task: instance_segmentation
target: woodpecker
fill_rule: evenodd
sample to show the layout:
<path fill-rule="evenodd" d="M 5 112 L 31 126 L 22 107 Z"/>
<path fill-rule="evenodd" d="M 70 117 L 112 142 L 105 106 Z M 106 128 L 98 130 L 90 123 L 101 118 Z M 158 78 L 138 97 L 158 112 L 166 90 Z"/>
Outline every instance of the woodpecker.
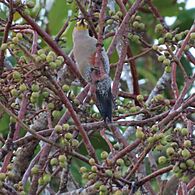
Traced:
<path fill-rule="evenodd" d="M 95 82 L 93 82 L 94 78 L 94 71 L 96 71 L 97 67 L 95 67 L 96 51 L 97 39 L 89 35 L 89 32 L 88 25 L 83 18 L 77 22 L 73 31 L 73 54 L 79 71 L 81 75 L 86 81 L 94 86 L 95 90 L 97 105 L 97 106 L 102 117 L 105 122 L 105 123 L 110 122 L 112 122 L 112 102 L 111 83 L 111 79 L 109 76 L 110 69 L 108 56 L 104 48 L 102 48 L 101 56 L 102 58 L 102 62 L 105 74 L 101 78 L 95 79 Z"/>

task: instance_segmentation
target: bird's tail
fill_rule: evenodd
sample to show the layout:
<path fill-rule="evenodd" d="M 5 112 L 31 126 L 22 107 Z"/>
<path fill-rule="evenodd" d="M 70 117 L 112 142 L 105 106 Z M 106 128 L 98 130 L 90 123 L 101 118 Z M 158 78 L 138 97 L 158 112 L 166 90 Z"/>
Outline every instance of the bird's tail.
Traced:
<path fill-rule="evenodd" d="M 97 106 L 99 110 L 101 115 L 106 123 L 108 122 L 112 122 L 112 114 L 113 100 L 111 90 L 111 78 L 108 76 L 103 79 L 96 82 L 96 90 Z"/>

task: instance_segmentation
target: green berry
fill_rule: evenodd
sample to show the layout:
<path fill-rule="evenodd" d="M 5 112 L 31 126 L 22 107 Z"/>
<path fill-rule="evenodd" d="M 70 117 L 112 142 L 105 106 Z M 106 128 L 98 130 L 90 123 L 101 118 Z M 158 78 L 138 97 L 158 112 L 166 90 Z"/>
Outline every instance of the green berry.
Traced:
<path fill-rule="evenodd" d="M 95 166 L 95 160 L 92 158 L 89 159 L 89 164 L 93 166 L 94 164 Z"/>
<path fill-rule="evenodd" d="M 23 37 L 22 33 L 17 33 L 16 36 L 20 41 Z"/>
<path fill-rule="evenodd" d="M 187 147 L 186 148 L 191 146 L 192 144 L 190 140 L 185 140 L 183 145 L 185 146 L 183 147 Z"/>
<path fill-rule="evenodd" d="M 166 66 L 165 68 L 165 72 L 168 73 L 172 72 L 171 71 L 171 66 Z"/>
<path fill-rule="evenodd" d="M 20 85 L 19 88 L 20 91 L 23 92 L 27 90 L 27 87 L 24 83 Z"/>
<path fill-rule="evenodd" d="M 123 195 L 123 192 L 120 190 L 116 190 L 113 195 Z"/>
<path fill-rule="evenodd" d="M 60 160 L 58 161 L 62 163 L 66 162 L 67 159 L 65 155 L 59 155 L 58 160 Z"/>
<path fill-rule="evenodd" d="M 195 164 L 194 160 L 190 159 L 189 158 L 186 162 L 186 165 L 191 168 L 195 165 Z"/>
<path fill-rule="evenodd" d="M 161 164 L 165 164 L 167 160 L 165 156 L 160 156 L 158 159 L 158 163 Z"/>
<path fill-rule="evenodd" d="M 65 124 L 62 125 L 62 126 L 65 131 L 68 131 L 70 127 L 71 126 L 67 123 Z"/>
<path fill-rule="evenodd" d="M 56 125 L 55 128 L 54 128 L 57 133 L 61 133 L 62 131 L 62 126 L 60 125 Z"/>
<path fill-rule="evenodd" d="M 189 178 L 190 180 L 189 176 L 185 175 L 181 177 L 181 180 L 185 183 L 189 182 Z"/>
<path fill-rule="evenodd" d="M 69 86 L 65 84 L 65 85 L 62 86 L 62 88 L 64 92 L 68 92 L 70 90 L 70 86 Z"/>
<path fill-rule="evenodd" d="M 173 36 L 172 33 L 168 32 L 165 34 L 165 38 L 168 39 L 172 39 Z"/>
<path fill-rule="evenodd" d="M 35 84 L 34 83 L 31 87 L 31 90 L 34 92 L 38 92 L 40 90 L 39 85 Z"/>
<path fill-rule="evenodd" d="M 137 95 L 137 97 L 136 97 L 138 101 L 143 101 L 144 99 L 143 95 Z"/>
<path fill-rule="evenodd" d="M 164 27 L 163 28 L 162 24 L 157 24 L 155 28 L 155 32 L 162 32 Z"/>
<path fill-rule="evenodd" d="M 135 18 L 135 20 L 140 21 L 141 21 L 142 17 L 141 19 L 141 16 L 137 15 Z"/>
<path fill-rule="evenodd" d="M 14 71 L 12 75 L 15 82 L 16 80 L 17 82 L 20 81 L 22 76 L 21 75 L 18 71 Z"/>
<path fill-rule="evenodd" d="M 105 22 L 109 25 L 113 24 L 113 19 L 109 19 Z"/>
<path fill-rule="evenodd" d="M 48 103 L 48 109 L 53 110 L 55 106 L 54 103 Z"/>
<path fill-rule="evenodd" d="M 58 159 L 56 158 L 52 158 L 50 162 L 51 166 L 55 166 L 58 165 Z"/>
<path fill-rule="evenodd" d="M 6 43 L 4 43 L 2 44 L 0 49 L 2 50 L 6 50 L 8 48 L 8 44 Z"/>
<path fill-rule="evenodd" d="M 183 162 L 182 161 L 179 165 L 180 168 L 184 170 L 187 169 L 187 165 Z"/>
<path fill-rule="evenodd" d="M 120 19 L 123 15 L 121 11 L 117 11 L 117 13 L 115 14 L 117 14 Z"/>
<path fill-rule="evenodd" d="M 106 160 L 108 156 L 108 152 L 104 151 L 101 153 L 101 158 L 105 160 L 105 158 Z"/>
<path fill-rule="evenodd" d="M 169 59 L 164 59 L 163 62 L 164 65 L 169 66 L 171 62 Z"/>
<path fill-rule="evenodd" d="M 34 8 L 35 5 L 33 1 L 27 1 L 26 4 L 27 7 L 31 9 Z"/>
<path fill-rule="evenodd" d="M 95 165 L 91 167 L 91 171 L 97 173 L 98 170 L 97 165 L 96 167 Z"/>
<path fill-rule="evenodd" d="M 105 171 L 105 173 L 108 177 L 112 177 L 113 175 L 113 174 L 112 170 L 109 169 Z"/>
<path fill-rule="evenodd" d="M 159 57 L 158 55 L 158 60 L 159 62 L 163 62 L 166 58 L 164 55 L 160 55 Z"/>
<path fill-rule="evenodd" d="M 11 95 L 15 97 L 18 97 L 19 94 L 17 90 L 16 89 L 12 89 L 11 91 Z"/>
<path fill-rule="evenodd" d="M 71 140 L 73 138 L 73 134 L 69 133 L 67 133 L 66 132 L 65 137 L 67 140 Z"/>
<path fill-rule="evenodd" d="M 87 172 L 87 168 L 85 167 L 81 167 L 80 169 L 80 173 L 86 173 Z"/>
<path fill-rule="evenodd" d="M 193 32 L 190 34 L 190 37 L 193 41 L 195 38 L 195 32 Z"/>
<path fill-rule="evenodd" d="M 39 173 L 39 167 L 40 166 L 36 165 L 31 169 L 31 173 L 34 174 L 34 175 Z"/>
<path fill-rule="evenodd" d="M 139 27 L 139 23 L 140 22 L 136 21 L 134 22 L 133 23 L 133 27 L 138 28 Z"/>
<path fill-rule="evenodd" d="M 161 44 L 163 44 L 165 41 L 165 39 L 161 37 L 161 38 L 158 39 L 158 43 Z"/>
<path fill-rule="evenodd" d="M 57 110 L 55 110 L 52 112 L 52 116 L 56 119 L 60 117 L 61 116 L 61 112 Z"/>
<path fill-rule="evenodd" d="M 175 152 L 175 151 L 173 147 L 169 147 L 168 149 L 167 147 L 166 153 L 168 156 L 172 156 Z"/>
<path fill-rule="evenodd" d="M 181 153 L 184 158 L 189 158 L 191 156 L 190 152 L 186 149 L 183 149 Z"/>
<path fill-rule="evenodd" d="M 79 143 L 80 142 L 76 139 L 73 139 L 71 143 L 73 147 L 78 147 Z"/>
<path fill-rule="evenodd" d="M 1 181 L 5 180 L 6 176 L 6 174 L 4 173 L 0 173 L 0 181 Z"/>
<path fill-rule="evenodd" d="M 105 185 L 101 185 L 99 188 L 100 191 L 105 192 L 107 191 L 107 187 Z"/>
<path fill-rule="evenodd" d="M 182 128 L 181 131 L 180 131 L 183 136 L 187 136 L 188 134 L 188 129 L 186 128 Z"/>
<path fill-rule="evenodd" d="M 42 177 L 41 176 L 38 180 L 38 184 L 40 185 L 44 185 L 45 183 Z"/>
<path fill-rule="evenodd" d="M 43 179 L 44 183 L 49 183 L 51 180 L 51 175 L 49 174 L 44 174 Z"/>
<path fill-rule="evenodd" d="M 12 41 L 14 44 L 18 44 L 19 43 L 19 39 L 17 37 L 13 37 L 12 40 Z"/>
<path fill-rule="evenodd" d="M 116 164 L 119 166 L 123 166 L 124 164 L 124 160 L 120 158 L 118 160 L 117 158 Z"/>

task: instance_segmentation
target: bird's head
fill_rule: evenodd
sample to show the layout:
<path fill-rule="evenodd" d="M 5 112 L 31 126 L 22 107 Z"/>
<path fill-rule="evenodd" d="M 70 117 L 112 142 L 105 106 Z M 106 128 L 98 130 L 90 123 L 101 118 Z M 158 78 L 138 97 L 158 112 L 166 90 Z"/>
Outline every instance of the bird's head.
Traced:
<path fill-rule="evenodd" d="M 81 19 L 78 21 L 77 22 L 75 26 L 75 29 L 79 31 L 83 31 L 88 30 L 88 25 L 86 21 L 84 20 L 86 19 Z"/>

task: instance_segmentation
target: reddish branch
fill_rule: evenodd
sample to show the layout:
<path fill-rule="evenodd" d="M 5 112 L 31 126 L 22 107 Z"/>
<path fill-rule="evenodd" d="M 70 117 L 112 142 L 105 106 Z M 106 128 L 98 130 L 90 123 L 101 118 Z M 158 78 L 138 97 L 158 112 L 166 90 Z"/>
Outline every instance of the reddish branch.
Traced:
<path fill-rule="evenodd" d="M 2 44 L 7 42 L 8 38 L 8 34 L 11 27 L 11 23 L 12 25 L 14 11 L 13 10 L 13 2 L 14 1 L 10 0 L 9 5 L 9 14 L 7 23 L 4 29 L 3 39 L 2 40 Z M 4 67 L 5 51 L 6 50 L 0 50 L 0 74 L 1 76 Z"/>

